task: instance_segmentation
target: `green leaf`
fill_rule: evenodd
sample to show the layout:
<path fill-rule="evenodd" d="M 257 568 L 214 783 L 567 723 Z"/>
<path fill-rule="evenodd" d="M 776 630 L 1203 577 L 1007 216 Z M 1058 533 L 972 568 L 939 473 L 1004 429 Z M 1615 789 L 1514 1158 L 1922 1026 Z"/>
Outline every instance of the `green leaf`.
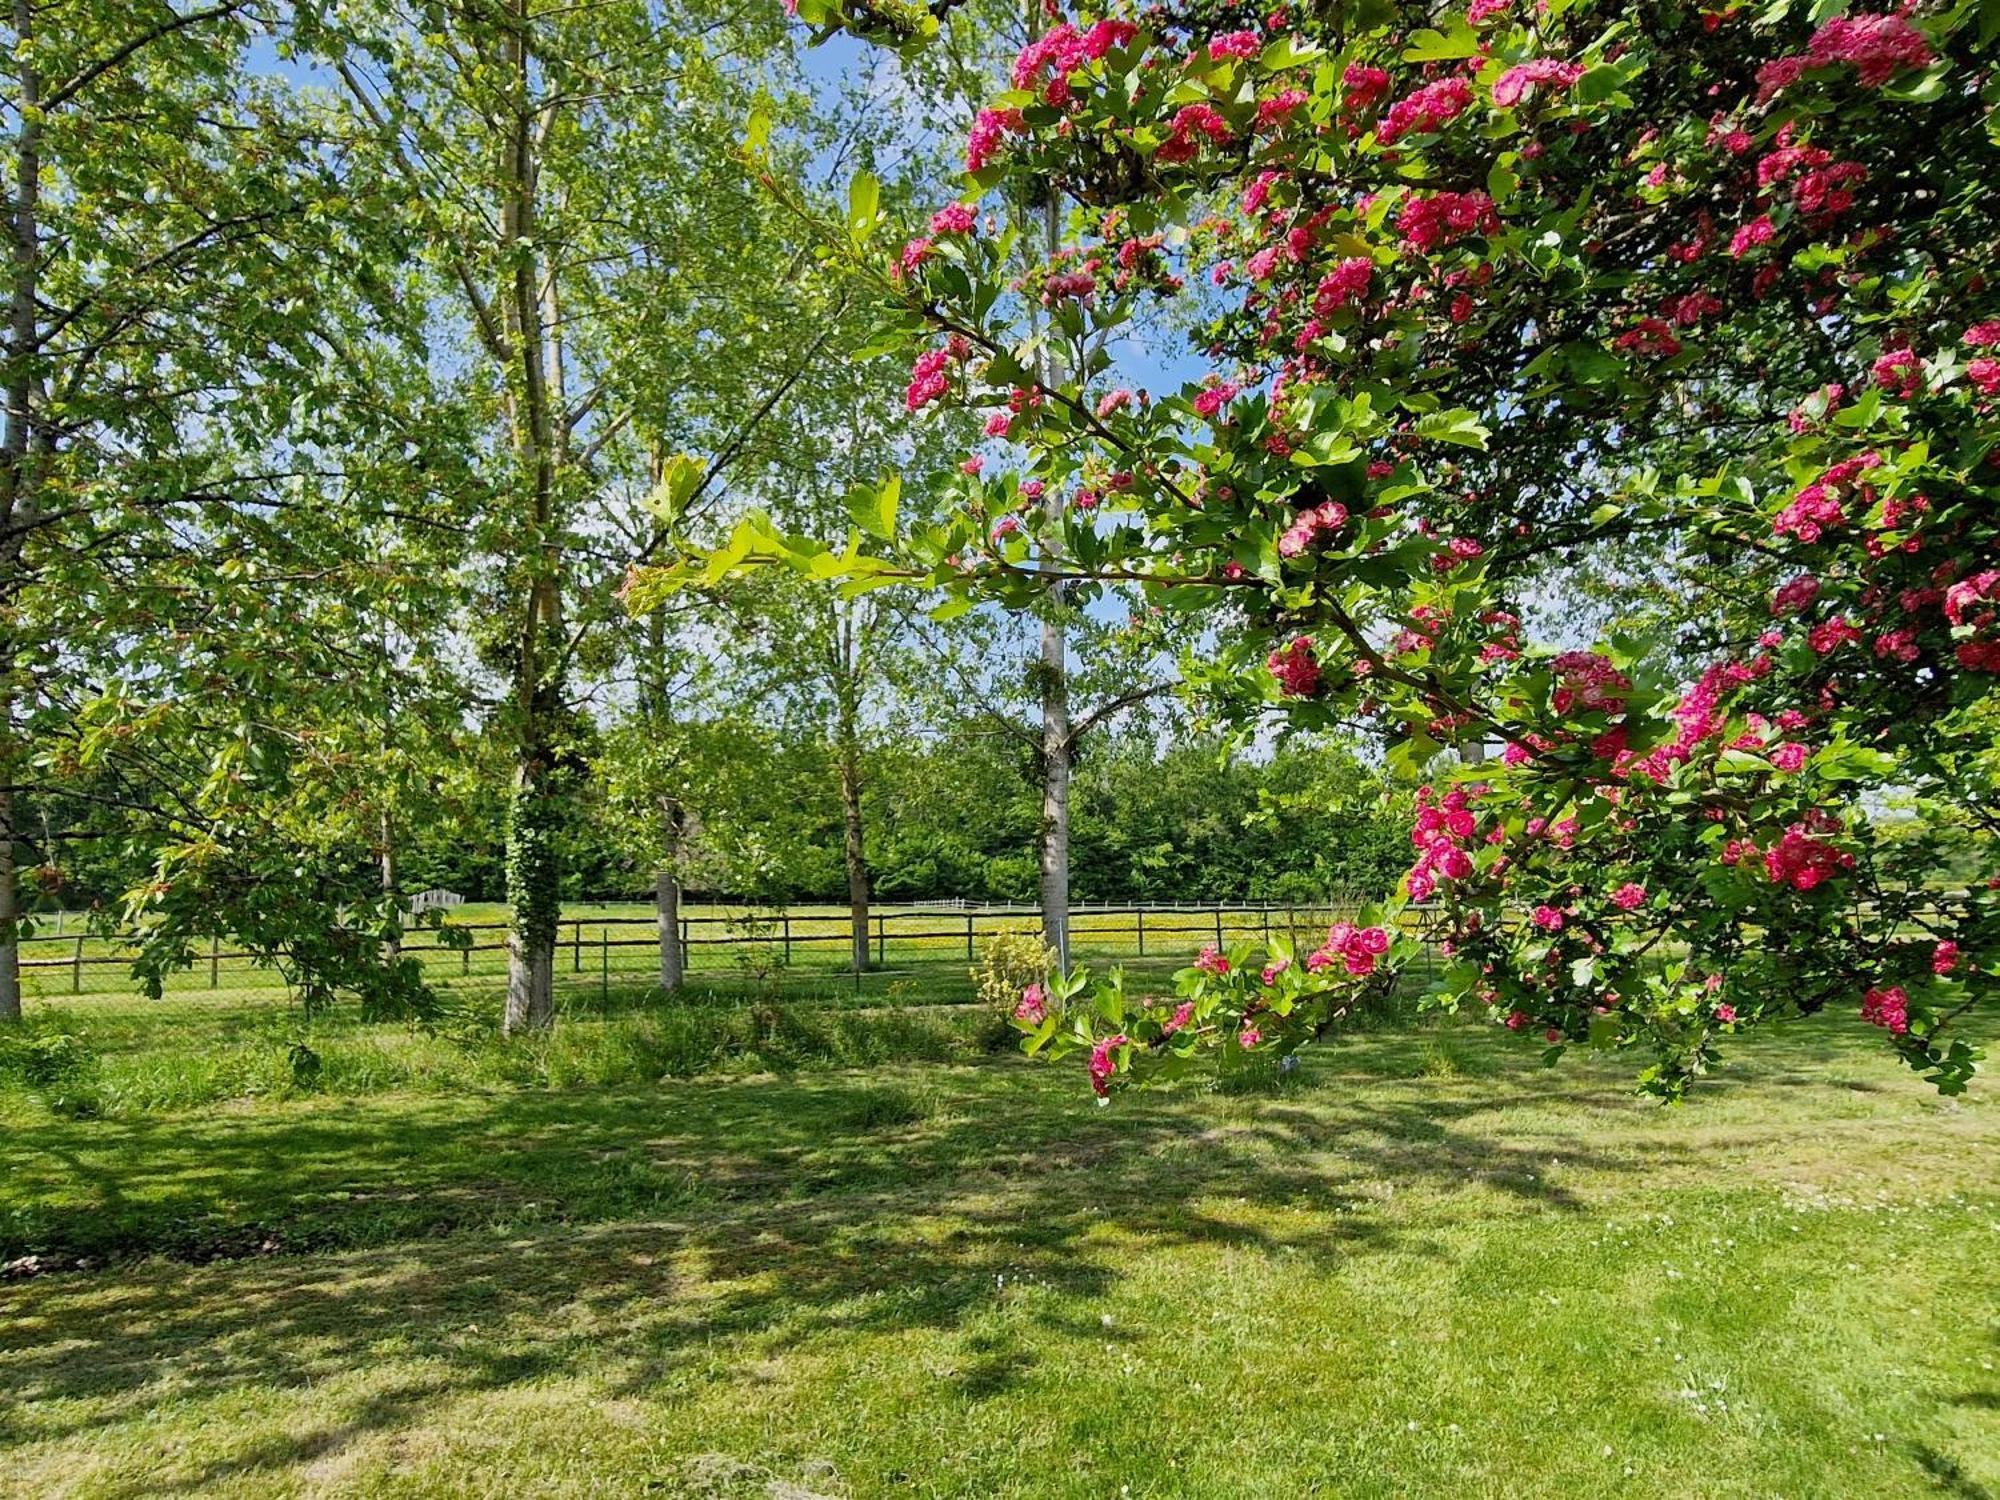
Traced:
<path fill-rule="evenodd" d="M 1429 413 L 1420 417 L 1413 425 L 1418 435 L 1424 438 L 1483 450 L 1486 446 L 1490 433 L 1473 412 L 1465 408 Z"/>
<path fill-rule="evenodd" d="M 868 535 L 887 541 L 895 539 L 901 486 L 900 475 L 891 474 L 876 485 L 859 484 L 848 491 L 845 500 L 848 511 L 857 526 Z"/>
<path fill-rule="evenodd" d="M 865 240 L 873 230 L 879 212 L 881 189 L 879 181 L 871 172 L 858 172 L 850 183 L 848 214 L 850 232 L 857 242 Z"/>

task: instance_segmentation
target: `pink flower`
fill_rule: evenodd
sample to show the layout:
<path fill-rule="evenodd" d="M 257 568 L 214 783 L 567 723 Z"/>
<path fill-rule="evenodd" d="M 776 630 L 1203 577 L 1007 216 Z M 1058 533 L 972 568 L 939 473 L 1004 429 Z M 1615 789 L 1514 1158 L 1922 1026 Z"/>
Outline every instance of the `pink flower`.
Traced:
<path fill-rule="evenodd" d="M 1970 326 L 1963 333 L 1962 340 L 1965 344 L 1977 348 L 2000 346 L 2000 318 L 1980 322 Z"/>
<path fill-rule="evenodd" d="M 1348 107 L 1356 111 L 1365 110 L 1385 95 L 1391 84 L 1390 75 L 1382 69 L 1358 64 L 1349 64 L 1343 72 L 1342 81 Z"/>
<path fill-rule="evenodd" d="M 1162 1024 L 1162 1037 L 1171 1036 L 1187 1026 L 1193 1017 L 1194 1007 L 1192 1000 L 1180 1004 L 1170 1018 Z"/>
<path fill-rule="evenodd" d="M 1230 961 L 1213 945 L 1204 945 L 1198 952 L 1195 967 L 1202 972 L 1218 977 L 1226 975 L 1230 970 Z"/>
<path fill-rule="evenodd" d="M 990 437 L 1006 437 L 1011 429 L 1012 413 L 1001 411 L 990 415 L 984 425 L 983 432 Z"/>
<path fill-rule="evenodd" d="M 1557 931 L 1563 928 L 1565 921 L 1564 912 L 1543 903 L 1534 908 L 1531 918 L 1535 925 L 1547 931 Z"/>
<path fill-rule="evenodd" d="M 1530 1018 L 1525 1011 L 1514 1009 L 1506 1018 L 1505 1024 L 1510 1030 L 1519 1031 L 1523 1029 L 1528 1025 Z"/>
<path fill-rule="evenodd" d="M 1472 101 L 1472 90 L 1463 78 L 1446 77 L 1425 85 L 1389 107 L 1377 129 L 1377 139 L 1384 145 L 1392 144 L 1407 133 L 1434 133 L 1467 109 Z"/>
<path fill-rule="evenodd" d="M 1740 259 L 1752 247 L 1771 243 L 1775 236 L 1775 227 L 1768 215 L 1761 215 L 1734 230 L 1728 250 L 1731 257 Z"/>
<path fill-rule="evenodd" d="M 1613 905 L 1623 910 L 1632 910 L 1644 904 L 1647 898 L 1647 893 L 1644 887 L 1636 883 L 1628 882 L 1613 892 L 1610 898 Z"/>
<path fill-rule="evenodd" d="M 1290 968 L 1290 959 L 1278 958 L 1265 966 L 1261 973 L 1261 981 L 1266 986 L 1274 985 L 1281 975 Z"/>
<path fill-rule="evenodd" d="M 1960 948 L 1957 942 L 1949 940 L 1939 941 L 1935 948 L 1932 957 L 1932 969 L 1934 974 L 1942 976 L 1951 972 L 1956 968 L 1960 955 Z"/>
<path fill-rule="evenodd" d="M 1723 1003 L 1715 1006 L 1714 1015 L 1717 1021 L 1723 1024 L 1733 1024 L 1737 1018 L 1737 1013 L 1733 1005 Z"/>
<path fill-rule="evenodd" d="M 1254 1027 L 1246 1025 L 1240 1032 L 1238 1036 L 1239 1045 L 1246 1051 L 1255 1048 L 1262 1041 L 1262 1033 Z"/>
<path fill-rule="evenodd" d="M 1800 575 L 1781 586 L 1774 594 L 1770 608 L 1772 615 L 1795 613 L 1808 607 L 1818 596 L 1821 586 L 1817 579 L 1809 575 Z"/>
<path fill-rule="evenodd" d="M 1921 362 L 1913 350 L 1899 349 L 1887 352 L 1875 360 L 1872 367 L 1872 375 L 1876 385 L 1891 394 L 1902 399 L 1908 399 L 1916 394 L 1922 386 L 1923 374 Z"/>
<path fill-rule="evenodd" d="M 951 356 L 947 349 L 938 348 L 919 355 L 912 369 L 912 377 L 906 392 L 906 406 L 913 412 L 943 396 L 949 388 L 949 379 L 946 371 Z"/>
<path fill-rule="evenodd" d="M 1810 755 L 1809 747 L 1799 742 L 1785 742 L 1772 749 L 1769 757 L 1773 765 L 1780 771 L 1795 773 L 1802 769 Z"/>
<path fill-rule="evenodd" d="M 1531 60 L 1508 69 L 1493 85 L 1492 94 L 1494 104 L 1501 109 L 1515 109 L 1531 86 L 1541 85 L 1568 88 L 1581 78 L 1585 70 L 1582 65 L 1545 57 Z"/>
<path fill-rule="evenodd" d="M 1220 35 L 1211 39 L 1207 48 L 1209 59 L 1219 61 L 1227 58 L 1248 59 L 1258 56 L 1262 50 L 1262 40 L 1255 31 L 1243 30 Z"/>
<path fill-rule="evenodd" d="M 1304 89 L 1290 88 L 1281 91 L 1260 101 L 1258 108 L 1258 124 L 1261 129 L 1268 129 L 1284 120 L 1299 107 L 1309 102 L 1310 96 Z"/>
<path fill-rule="evenodd" d="M 1321 669 L 1313 653 L 1311 637 L 1299 636 L 1286 646 L 1271 652 L 1267 658 L 1267 667 L 1277 680 L 1282 693 L 1289 697 L 1311 697 L 1317 692 L 1321 681 Z"/>
<path fill-rule="evenodd" d="M 1473 191 L 1468 193 L 1443 192 L 1407 200 L 1398 214 L 1397 223 L 1404 245 L 1418 252 L 1427 254 L 1444 245 L 1471 234 L 1493 235 L 1500 231 L 1501 223 L 1492 200 L 1485 192 Z"/>
<path fill-rule="evenodd" d="M 1129 1044 L 1129 1038 L 1122 1033 L 1098 1042 L 1092 1049 L 1088 1066 L 1088 1070 L 1093 1090 L 1099 1098 L 1108 1097 L 1110 1080 L 1117 1068 L 1112 1054 L 1115 1049 Z"/>
<path fill-rule="evenodd" d="M 1196 412 L 1205 418 L 1212 418 L 1240 392 L 1240 387 L 1227 381 L 1207 386 L 1198 393 L 1193 403 Z"/>
<path fill-rule="evenodd" d="M 970 206 L 962 204 L 953 204 L 934 213 L 929 222 L 930 231 L 934 234 L 965 234 L 974 232 L 976 224 L 976 214 Z"/>
<path fill-rule="evenodd" d="M 970 173 L 982 171 L 1003 144 L 1006 134 L 1023 132 L 1027 128 L 1022 113 L 1016 109 L 1000 110 L 982 109 L 978 114 L 973 128 L 969 135 L 965 159 L 965 170 Z"/>
<path fill-rule="evenodd" d="M 1022 992 L 1021 997 L 1013 1013 L 1015 1019 L 1030 1025 L 1039 1025 L 1047 1015 L 1046 999 L 1042 987 L 1037 983 L 1030 983 Z"/>
<path fill-rule="evenodd" d="M 1909 1028 L 1907 1013 L 1908 997 L 1901 987 L 1894 986 L 1885 988 L 1871 988 L 1865 993 L 1861 1016 L 1864 1021 L 1882 1027 L 1897 1035 L 1906 1034 Z"/>

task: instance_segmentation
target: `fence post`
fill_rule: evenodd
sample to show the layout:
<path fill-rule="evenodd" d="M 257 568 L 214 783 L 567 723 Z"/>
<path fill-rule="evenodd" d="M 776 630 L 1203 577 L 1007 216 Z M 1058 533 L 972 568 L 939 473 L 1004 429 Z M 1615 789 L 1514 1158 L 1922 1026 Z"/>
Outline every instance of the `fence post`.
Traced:
<path fill-rule="evenodd" d="M 581 922 L 572 923 L 573 973 L 580 972 L 581 966 L 580 950 L 581 946 Z"/>
<path fill-rule="evenodd" d="M 72 993 L 80 993 L 82 986 L 82 967 L 84 939 L 81 935 L 75 939 L 75 953 L 73 967 L 73 978 Z"/>
<path fill-rule="evenodd" d="M 783 946 L 784 962 L 787 968 L 792 964 L 792 937 L 789 914 L 788 912 L 782 915 L 783 931 Z"/>
<path fill-rule="evenodd" d="M 212 935 L 211 941 L 210 968 L 209 978 L 211 991 L 219 987 L 219 935 Z"/>
<path fill-rule="evenodd" d="M 462 975 L 469 975 L 471 944 L 465 948 L 461 950 L 461 967 Z"/>
<path fill-rule="evenodd" d="M 602 1005 L 608 1005 L 608 955 L 609 949 L 608 928 L 600 927 L 600 1000 Z"/>
<path fill-rule="evenodd" d="M 683 916 L 680 920 L 680 942 L 684 977 L 687 970 L 691 968 L 692 954 L 690 943 L 690 919 Z"/>
<path fill-rule="evenodd" d="M 1223 947 L 1223 936 L 1222 908 L 1218 905 L 1213 911 L 1214 921 L 1215 941 L 1218 951 Z"/>
<path fill-rule="evenodd" d="M 876 916 L 877 936 L 877 967 L 882 968 L 886 966 L 886 915 L 878 912 Z"/>
<path fill-rule="evenodd" d="M 1137 950 L 1140 957 L 1145 956 L 1145 930 L 1144 926 L 1145 908 L 1143 904 L 1135 908 L 1137 923 Z"/>
<path fill-rule="evenodd" d="M 966 939 L 966 956 L 968 963 L 975 960 L 974 942 L 974 919 L 969 910 L 965 916 Z"/>
<path fill-rule="evenodd" d="M 1265 900 L 1262 904 L 1262 930 L 1264 946 L 1268 949 L 1270 941 L 1270 911 L 1269 902 Z"/>

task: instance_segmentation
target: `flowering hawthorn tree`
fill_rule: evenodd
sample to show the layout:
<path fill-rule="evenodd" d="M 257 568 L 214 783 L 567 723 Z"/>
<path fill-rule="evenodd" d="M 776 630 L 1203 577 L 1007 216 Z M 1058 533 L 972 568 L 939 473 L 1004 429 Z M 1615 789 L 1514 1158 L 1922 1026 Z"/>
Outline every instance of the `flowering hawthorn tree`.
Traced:
<path fill-rule="evenodd" d="M 1016 1015 L 1030 1051 L 1086 1054 L 1097 1092 L 1251 1048 L 1288 1053 L 1342 1021 L 1421 950 L 1406 907 L 1434 904 L 1449 964 L 1431 996 L 1546 1042 L 1653 1049 L 1644 1087 L 1677 1097 L 1729 1033 L 1830 1008 L 1860 1015 L 1943 1091 L 1963 1089 L 1978 1056 L 1949 1026 L 1993 995 L 2000 969 L 2000 291 L 1986 279 L 2000 249 L 2000 20 L 1975 3 L 1836 14 L 1837 6 L 1474 0 L 1466 8 L 1356 0 L 1300 11 L 1193 2 L 1050 20 L 970 132 L 966 191 L 886 259 L 889 323 L 915 346 L 908 405 L 977 407 L 1006 458 L 967 463 L 956 521 L 897 534 L 892 514 L 856 512 L 895 556 L 817 552 L 753 518 L 727 549 L 639 580 L 636 598 L 772 559 L 863 587 L 916 578 L 951 598 L 1025 604 L 1054 567 L 1085 591 L 1116 584 L 1217 625 L 1201 680 L 1222 699 L 1312 725 L 1369 720 L 1398 768 L 1421 780 L 1409 870 L 1398 890 L 1313 950 L 1205 952 L 1160 999 L 1062 974 L 1024 996 Z M 1604 640 L 1534 640 L 1523 622 L 1541 589 L 1600 552 L 1647 555 L 1676 580 L 1680 610 Z M 1175 393 L 1138 390 L 1111 357 L 1118 334 L 1159 303 L 1183 312 L 1210 373 Z M 1888 797 L 1915 798 L 1977 851 L 1971 889 L 1940 888 L 1918 842 L 1889 838 L 1880 810 Z M 798 0 L 806 22 L 918 39 L 949 9 Z M 1064 234 L 1052 253 L 1000 223 L 1021 202 L 1061 205 Z M 868 254 L 884 229 L 863 183 L 844 230 Z M 1498 758 L 1438 774 L 1445 748 L 1476 743 Z"/>

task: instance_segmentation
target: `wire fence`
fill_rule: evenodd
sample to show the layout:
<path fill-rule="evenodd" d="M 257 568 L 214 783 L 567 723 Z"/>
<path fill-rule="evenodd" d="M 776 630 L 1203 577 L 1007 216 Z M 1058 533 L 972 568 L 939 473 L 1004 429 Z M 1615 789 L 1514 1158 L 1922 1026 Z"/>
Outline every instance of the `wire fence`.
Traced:
<path fill-rule="evenodd" d="M 1040 932 L 1041 912 L 1033 906 L 931 904 L 872 908 L 861 927 L 866 969 L 856 971 L 854 925 L 847 909 L 824 907 L 782 909 L 690 908 L 680 917 L 676 931 L 689 983 L 765 988 L 826 988 L 837 983 L 881 991 L 897 978 L 965 980 L 985 944 L 998 935 Z M 1170 967 L 1187 962 L 1204 943 L 1226 947 L 1247 939 L 1265 943 L 1278 933 L 1310 946 L 1333 920 L 1354 915 L 1351 903 L 1269 903 L 1078 905 L 1069 910 L 1072 960 L 1098 964 L 1116 961 Z M 567 913 L 558 931 L 555 978 L 564 990 L 657 984 L 665 935 L 656 913 L 635 906 Z M 117 934 L 45 930 L 21 940 L 23 995 L 45 1001 L 138 993 L 131 969 L 135 946 Z M 421 927 L 404 934 L 401 951 L 422 964 L 428 981 L 439 988 L 492 987 L 507 971 L 507 925 L 502 918 L 454 915 L 445 920 L 449 934 Z M 286 991 L 282 972 L 268 961 L 217 939 L 166 982 L 169 993 Z"/>

